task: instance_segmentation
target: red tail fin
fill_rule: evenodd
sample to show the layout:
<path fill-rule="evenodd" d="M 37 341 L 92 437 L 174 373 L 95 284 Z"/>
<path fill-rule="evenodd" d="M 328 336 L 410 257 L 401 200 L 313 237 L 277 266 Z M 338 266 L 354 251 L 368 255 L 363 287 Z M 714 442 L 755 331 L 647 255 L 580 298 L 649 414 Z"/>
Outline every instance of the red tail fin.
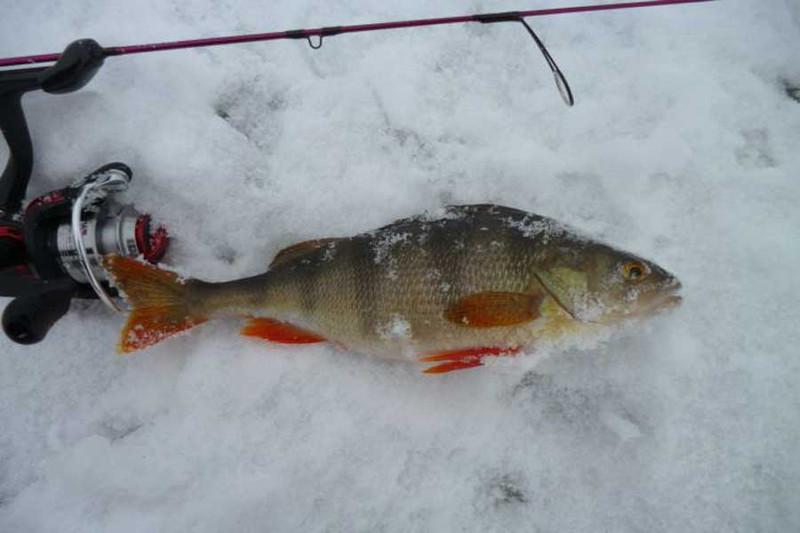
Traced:
<path fill-rule="evenodd" d="M 104 264 L 110 275 L 114 284 L 118 287 L 132 307 L 125 324 L 121 332 L 117 347 L 120 353 L 126 353 L 142 349 L 157 343 L 167 337 L 205 322 L 208 318 L 193 313 L 188 303 L 189 286 L 176 274 L 133 259 L 112 254 L 105 257 Z"/>

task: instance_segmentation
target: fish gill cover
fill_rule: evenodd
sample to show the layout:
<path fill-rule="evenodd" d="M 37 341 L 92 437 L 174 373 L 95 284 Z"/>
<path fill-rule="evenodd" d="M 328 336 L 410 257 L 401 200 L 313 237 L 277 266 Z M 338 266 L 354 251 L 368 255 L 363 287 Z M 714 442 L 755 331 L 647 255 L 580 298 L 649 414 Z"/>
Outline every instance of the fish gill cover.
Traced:
<path fill-rule="evenodd" d="M 797 184 L 800 105 L 786 94 L 785 83 L 799 80 L 797 3 L 728 1 L 704 5 L 541 19 L 533 23 L 580 97 L 574 108 L 563 107 L 552 89 L 552 79 L 519 33 L 491 24 L 333 38 L 316 53 L 297 41 L 135 57 L 108 64 L 85 91 L 56 99 L 33 94 L 25 98 L 39 156 L 31 196 L 60 186 L 100 161 L 123 158 L 135 168 L 138 182 L 129 194 L 179 235 L 168 261 L 197 277 L 220 280 L 258 273 L 286 245 L 307 238 L 355 234 L 399 217 L 449 204 L 494 202 L 546 215 L 657 261 L 678 274 L 684 286 L 684 305 L 665 317 L 607 335 L 579 337 L 526 355 L 499 360 L 487 370 L 432 378 L 407 365 L 359 357 L 326 345 L 284 348 L 236 337 L 237 323 L 217 322 L 140 355 L 113 356 L 119 321 L 97 304 L 77 303 L 42 344 L 24 348 L 0 339 L 0 531 L 453 531 L 792 531 L 800 529 L 799 360 L 800 280 L 791 271 L 800 260 L 800 188 Z M 50 2 L 4 4 L 0 40 L 3 56 L 57 49 L 80 35 L 111 44 L 244 31 L 441 15 L 464 10 L 453 0 L 386 2 L 217 2 Z M 491 10 L 517 9 L 519 2 L 492 2 Z"/>

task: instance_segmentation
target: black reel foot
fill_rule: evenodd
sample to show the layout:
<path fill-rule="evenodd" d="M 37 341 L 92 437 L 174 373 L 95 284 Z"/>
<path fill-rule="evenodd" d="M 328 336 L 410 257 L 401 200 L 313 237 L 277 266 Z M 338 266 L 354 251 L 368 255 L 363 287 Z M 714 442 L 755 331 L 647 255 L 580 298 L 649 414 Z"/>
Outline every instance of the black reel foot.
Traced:
<path fill-rule="evenodd" d="M 71 299 L 75 294 L 77 287 L 75 283 L 65 282 L 27 296 L 22 296 L 15 299 L 7 306 L 2 315 L 2 322 L 3 330 L 7 337 L 17 343 L 27 345 L 38 343 L 43 340 L 52 326 L 69 311 Z"/>

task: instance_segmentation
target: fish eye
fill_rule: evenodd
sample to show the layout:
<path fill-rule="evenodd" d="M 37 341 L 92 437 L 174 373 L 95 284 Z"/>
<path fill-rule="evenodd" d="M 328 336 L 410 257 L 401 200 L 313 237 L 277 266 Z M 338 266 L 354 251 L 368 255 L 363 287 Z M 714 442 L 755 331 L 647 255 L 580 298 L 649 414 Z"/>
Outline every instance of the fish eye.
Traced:
<path fill-rule="evenodd" d="M 622 265 L 622 274 L 626 280 L 637 282 L 643 280 L 649 273 L 649 269 L 641 261 L 633 260 L 627 262 Z"/>

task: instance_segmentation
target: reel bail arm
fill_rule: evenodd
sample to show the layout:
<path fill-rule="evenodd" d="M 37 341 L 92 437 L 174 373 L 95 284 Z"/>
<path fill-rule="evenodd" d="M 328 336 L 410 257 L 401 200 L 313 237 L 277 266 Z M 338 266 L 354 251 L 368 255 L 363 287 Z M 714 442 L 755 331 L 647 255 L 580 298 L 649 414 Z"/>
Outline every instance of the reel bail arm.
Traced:
<path fill-rule="evenodd" d="M 116 304 L 101 284 L 93 270 L 83 237 L 85 230 L 82 220 L 84 205 L 93 193 L 104 198 L 109 192 L 120 192 L 126 190 L 132 177 L 129 171 L 115 167 L 106 170 L 93 176 L 82 185 L 79 193 L 73 204 L 71 214 L 71 225 L 72 239 L 83 271 L 91 287 L 102 301 L 113 311 L 122 312 L 121 308 Z M 118 235 L 120 241 L 124 242 L 125 236 Z"/>

